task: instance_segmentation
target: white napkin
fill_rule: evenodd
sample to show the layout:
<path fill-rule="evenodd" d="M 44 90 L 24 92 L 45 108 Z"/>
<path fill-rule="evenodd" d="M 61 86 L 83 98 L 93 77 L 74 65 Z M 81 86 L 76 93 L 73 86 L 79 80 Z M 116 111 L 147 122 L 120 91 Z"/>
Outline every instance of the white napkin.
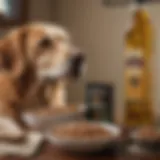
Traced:
<path fill-rule="evenodd" d="M 12 119 L 4 117 L 0 117 L 0 139 L 7 138 L 15 140 L 19 138 L 25 137 L 25 141 L 20 143 L 16 143 L 7 141 L 0 141 L 0 156 L 13 155 L 21 156 L 25 156 L 26 157 L 31 156 L 38 150 L 41 145 L 43 141 L 43 135 L 40 133 L 35 131 L 31 131 L 26 133 L 24 133 Z"/>

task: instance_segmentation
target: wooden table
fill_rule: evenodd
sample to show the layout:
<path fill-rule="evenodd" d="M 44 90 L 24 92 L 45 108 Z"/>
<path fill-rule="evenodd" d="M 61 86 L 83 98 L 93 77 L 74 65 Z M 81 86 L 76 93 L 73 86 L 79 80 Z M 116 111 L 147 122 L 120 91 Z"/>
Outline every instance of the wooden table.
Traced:
<path fill-rule="evenodd" d="M 8 157 L 0 158 L 0 160 L 160 160 L 160 152 L 155 154 L 156 153 L 142 154 L 135 154 L 125 153 L 124 150 L 123 145 L 119 145 L 119 149 L 116 149 L 116 152 L 112 150 L 113 151 L 106 150 L 100 153 L 90 154 L 83 154 L 69 153 L 61 150 L 55 147 L 47 142 L 45 142 L 38 154 L 34 156 L 31 158 L 10 157 Z M 121 139 L 123 143 L 126 140 L 124 139 L 128 139 L 129 132 L 128 128 L 126 131 L 126 128 L 123 128 L 123 132 L 121 138 L 120 136 L 120 141 Z"/>
<path fill-rule="evenodd" d="M 0 160 L 160 160 L 160 153 L 158 154 L 140 155 L 126 154 L 110 152 L 105 151 L 101 153 L 86 155 L 88 154 L 82 155 L 83 154 L 78 154 L 68 153 L 57 149 L 51 145 L 49 144 L 44 144 L 43 148 L 41 150 L 39 155 L 35 155 L 34 157 L 26 159 L 25 158 L 11 157 L 0 158 Z"/>

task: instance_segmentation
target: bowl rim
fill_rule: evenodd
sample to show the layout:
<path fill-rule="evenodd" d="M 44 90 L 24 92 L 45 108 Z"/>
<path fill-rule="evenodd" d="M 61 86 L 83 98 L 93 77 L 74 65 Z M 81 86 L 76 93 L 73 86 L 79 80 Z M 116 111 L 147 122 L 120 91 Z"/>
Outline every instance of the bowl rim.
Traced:
<path fill-rule="evenodd" d="M 53 135 L 55 134 L 51 133 L 51 129 L 53 133 L 53 131 L 54 127 L 51 128 L 46 131 L 45 136 L 56 143 L 67 144 L 67 143 L 70 144 L 86 144 L 97 143 L 95 144 L 100 143 L 105 143 L 109 142 L 108 143 L 113 141 L 120 136 L 121 132 L 120 126 L 119 128 L 118 126 L 108 122 L 91 121 L 86 121 L 94 125 L 99 125 L 108 131 L 109 129 L 111 133 L 112 131 L 113 136 L 108 138 L 98 138 L 94 139 L 82 138 L 78 139 L 70 138 L 61 138 Z M 75 121 L 75 123 L 79 122 L 80 121 Z M 70 122 L 74 123 L 74 121 L 72 121 Z M 67 122 L 65 123 L 69 123 L 69 121 Z M 64 125 L 64 123 L 61 124 Z"/>
<path fill-rule="evenodd" d="M 22 117 L 29 117 L 33 119 L 42 119 L 55 118 L 55 119 L 60 117 L 64 117 L 74 115 L 79 113 L 83 113 L 86 112 L 87 106 L 84 104 L 78 104 L 77 107 L 78 108 L 76 112 L 66 114 L 65 112 L 63 115 L 63 113 L 59 115 L 57 115 L 53 117 L 53 115 L 43 115 L 45 116 L 41 115 L 35 114 L 34 113 L 30 111 L 28 112 L 24 112 L 22 115 Z"/>
<path fill-rule="evenodd" d="M 138 136 L 138 134 L 139 130 L 143 127 L 140 127 L 131 132 L 129 137 L 134 141 L 148 143 L 157 143 L 158 142 L 159 143 L 160 142 L 160 138 L 154 137 L 150 138 L 152 139 L 146 138 L 141 137 L 143 136 Z"/>

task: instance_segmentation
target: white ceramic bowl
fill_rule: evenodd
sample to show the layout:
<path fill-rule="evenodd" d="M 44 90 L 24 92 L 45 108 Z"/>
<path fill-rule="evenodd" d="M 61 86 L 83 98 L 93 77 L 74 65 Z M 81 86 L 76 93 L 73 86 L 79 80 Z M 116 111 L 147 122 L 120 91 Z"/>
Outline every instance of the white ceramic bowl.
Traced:
<path fill-rule="evenodd" d="M 31 127 L 36 128 L 42 128 L 46 127 L 46 128 L 50 127 L 47 125 L 53 124 L 51 125 L 56 124 L 63 121 L 73 120 L 77 120 L 82 119 L 85 117 L 86 107 L 85 105 L 79 105 L 78 108 L 77 112 L 66 114 L 62 114 L 57 116 L 53 115 L 55 116 L 50 115 L 44 116 L 39 116 L 33 113 L 29 112 L 23 114 L 22 117 L 25 122 Z"/>
<path fill-rule="evenodd" d="M 112 134 L 112 138 L 107 138 L 91 139 L 85 140 L 87 139 L 65 139 L 59 138 L 54 135 L 54 129 L 52 128 L 53 129 L 51 133 L 51 130 L 48 130 L 46 134 L 46 137 L 50 143 L 51 143 L 55 146 L 59 148 L 67 151 L 82 152 L 93 152 L 102 150 L 106 147 L 109 147 L 113 145 L 116 140 L 120 135 L 121 133 L 120 128 L 116 126 L 109 123 L 95 122 L 89 122 L 93 125 L 99 125 L 105 129 L 106 129 L 107 133 L 109 130 Z M 71 123 L 73 123 L 72 121 Z"/>
<path fill-rule="evenodd" d="M 160 139 L 155 138 L 153 137 L 150 139 L 148 139 L 138 136 L 139 129 L 138 129 L 134 131 L 130 134 L 130 137 L 132 141 L 132 143 L 137 145 L 142 148 L 151 149 L 155 149 L 159 148 L 160 150 Z"/>

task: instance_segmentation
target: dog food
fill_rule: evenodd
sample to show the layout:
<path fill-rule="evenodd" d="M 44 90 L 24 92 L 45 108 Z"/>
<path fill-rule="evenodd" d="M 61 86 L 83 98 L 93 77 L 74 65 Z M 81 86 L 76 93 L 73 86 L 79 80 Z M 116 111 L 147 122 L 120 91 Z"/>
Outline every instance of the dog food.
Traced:
<path fill-rule="evenodd" d="M 152 140 L 159 139 L 160 138 L 160 134 L 159 130 L 154 127 L 148 126 L 146 126 L 138 130 L 137 134 L 138 138 L 145 140 Z"/>
<path fill-rule="evenodd" d="M 56 127 L 53 131 L 54 136 L 58 137 L 59 138 L 63 138 L 72 139 L 70 138 L 76 139 L 80 138 L 85 139 L 95 139 L 108 138 L 112 137 L 112 133 L 108 131 L 108 130 L 97 124 L 90 123 L 86 121 L 87 122 L 78 122 L 63 124 Z"/>

